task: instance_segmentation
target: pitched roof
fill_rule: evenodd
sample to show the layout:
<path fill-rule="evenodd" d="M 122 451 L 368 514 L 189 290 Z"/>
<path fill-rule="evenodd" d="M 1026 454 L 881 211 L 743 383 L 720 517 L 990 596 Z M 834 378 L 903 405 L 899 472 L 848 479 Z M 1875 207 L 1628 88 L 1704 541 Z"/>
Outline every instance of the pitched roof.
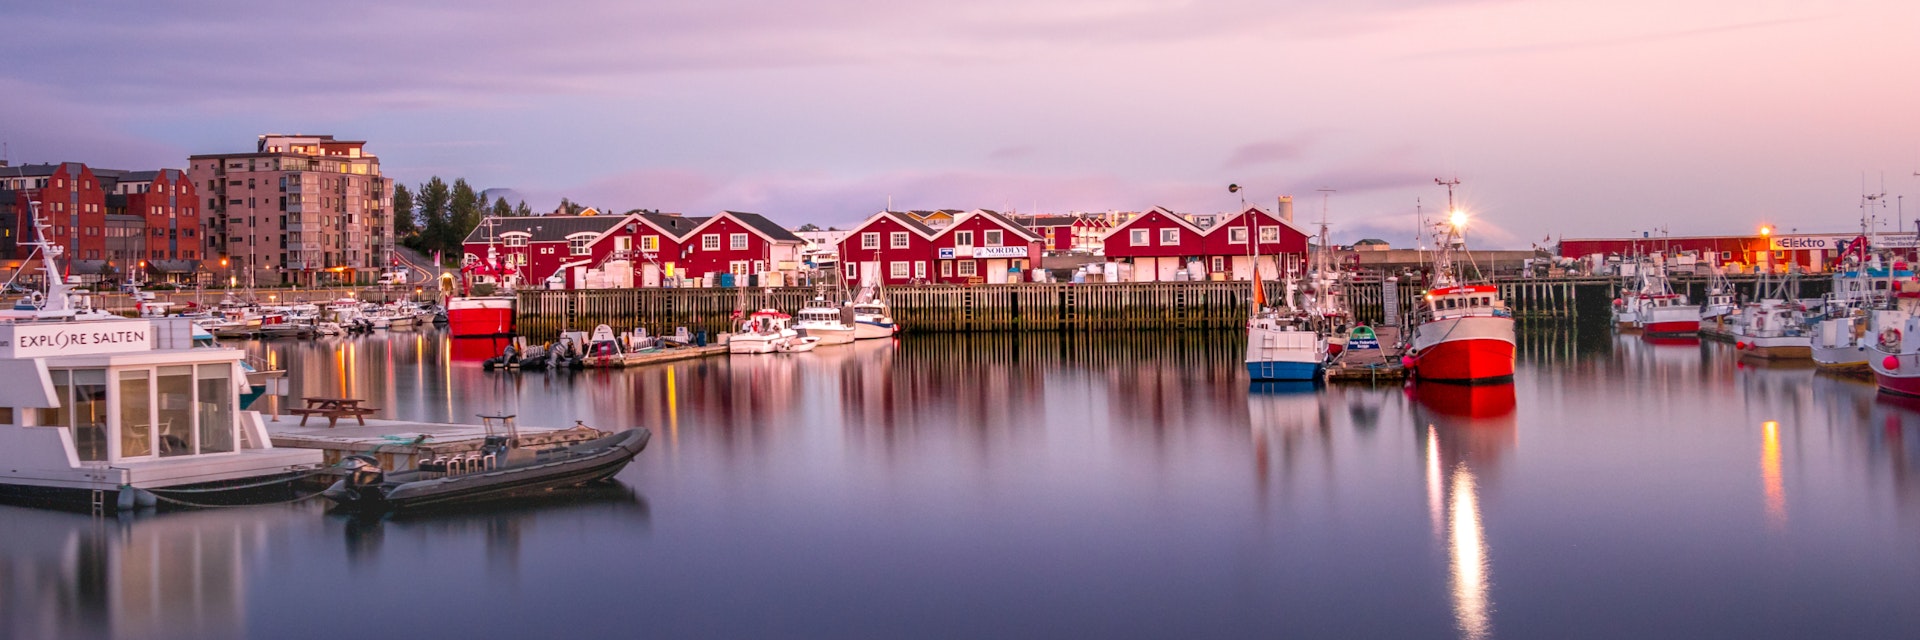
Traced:
<path fill-rule="evenodd" d="M 622 216 L 550 216 L 487 217 L 467 235 L 464 243 L 485 243 L 489 240 L 488 222 L 492 223 L 491 237 L 497 241 L 502 234 L 517 232 L 530 234 L 530 242 L 563 242 L 570 236 L 582 233 L 594 233 L 603 234 L 616 228 L 628 219 Z"/>
<path fill-rule="evenodd" d="M 1102 241 L 1120 232 L 1125 228 L 1156 213 L 1166 218 L 1170 219 L 1178 225 L 1196 234 L 1203 235 L 1208 233 L 1183 217 L 1162 206 L 1154 206 L 1112 227 L 1101 236 Z"/>
<path fill-rule="evenodd" d="M 709 217 L 689 217 L 676 214 L 654 213 L 637 214 L 654 226 L 678 239 L 685 239 L 691 231 L 711 218 Z"/>
<path fill-rule="evenodd" d="M 1272 212 L 1251 205 L 1245 210 L 1230 214 L 1222 214 L 1215 223 L 1203 233 L 1212 233 L 1219 229 L 1231 226 L 1231 222 L 1250 212 L 1257 212 L 1264 217 L 1278 222 L 1284 226 L 1303 236 L 1312 236 L 1306 230 Z"/>
<path fill-rule="evenodd" d="M 1031 219 L 1031 226 L 1036 227 L 1069 226 L 1081 219 L 1081 217 L 1072 215 L 1047 215 L 1045 216 L 1036 216 Z"/>
<path fill-rule="evenodd" d="M 57 162 L 48 164 L 27 164 L 14 166 L 0 167 L 0 177 L 38 177 L 51 176 L 61 166 Z"/>
<path fill-rule="evenodd" d="M 1046 239 L 1025 226 L 1015 222 L 1006 216 L 996 211 L 984 209 L 977 209 L 956 218 L 954 224 L 948 228 L 956 228 L 966 219 L 975 216 L 986 217 L 1014 231 L 1030 240 L 1042 240 Z"/>
<path fill-rule="evenodd" d="M 723 211 L 715 216 L 705 219 L 687 233 L 691 234 L 698 231 L 721 217 L 731 217 L 752 230 L 773 242 L 787 242 L 804 244 L 805 240 L 794 234 L 790 231 L 759 214 L 733 211 Z"/>
<path fill-rule="evenodd" d="M 923 223 L 910 212 L 882 210 L 850 229 L 847 237 L 851 238 L 853 234 L 877 219 L 883 217 L 889 218 L 901 226 L 909 229 L 926 238 L 930 238 L 937 234 L 936 230 Z"/>

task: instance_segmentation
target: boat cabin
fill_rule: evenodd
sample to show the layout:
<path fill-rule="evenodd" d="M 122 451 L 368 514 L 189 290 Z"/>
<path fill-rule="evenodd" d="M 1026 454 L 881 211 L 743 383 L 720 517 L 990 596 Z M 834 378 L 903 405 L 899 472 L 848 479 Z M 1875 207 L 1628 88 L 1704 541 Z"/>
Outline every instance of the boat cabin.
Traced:
<path fill-rule="evenodd" d="M 1435 289 L 1427 292 L 1425 300 L 1432 315 L 1437 318 L 1443 318 L 1477 316 L 1504 316 L 1510 313 L 1504 302 L 1499 297 L 1497 288 L 1490 286 L 1460 286 Z"/>
<path fill-rule="evenodd" d="M 57 444 L 67 459 L 93 468 L 159 458 L 230 455 L 244 449 L 270 448 L 264 429 L 243 429 L 239 420 L 241 391 L 246 380 L 239 350 L 194 348 L 195 338 L 190 321 L 112 320 L 91 322 L 20 323 L 0 326 L 6 345 L 0 348 L 0 366 L 9 372 L 0 413 L 0 442 L 12 442 L 0 456 L 10 459 L 44 445 Z"/>

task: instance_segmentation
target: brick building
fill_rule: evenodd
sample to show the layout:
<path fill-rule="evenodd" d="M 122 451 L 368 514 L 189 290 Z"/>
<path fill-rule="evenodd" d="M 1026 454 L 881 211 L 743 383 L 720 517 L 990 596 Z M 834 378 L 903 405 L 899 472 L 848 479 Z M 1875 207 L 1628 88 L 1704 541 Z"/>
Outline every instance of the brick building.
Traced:
<path fill-rule="evenodd" d="M 82 163 L 68 163 L 10 166 L 0 165 L 0 253 L 16 259 L 26 257 L 19 240 L 32 238 L 34 224 L 27 216 L 29 202 L 39 200 L 55 242 L 63 247 L 67 272 L 89 281 L 103 279 L 120 280 L 137 271 L 144 282 L 192 282 L 204 256 L 197 192 L 181 170 L 130 171 L 92 168 Z"/>
<path fill-rule="evenodd" d="M 253 152 L 191 155 L 188 177 L 202 192 L 207 253 L 230 261 L 230 271 L 241 283 L 316 285 L 334 283 L 372 284 L 392 262 L 393 220 L 391 208 L 392 180 L 382 176 L 378 157 L 365 153 L 363 141 L 337 140 L 328 135 L 267 135 L 259 136 Z"/>

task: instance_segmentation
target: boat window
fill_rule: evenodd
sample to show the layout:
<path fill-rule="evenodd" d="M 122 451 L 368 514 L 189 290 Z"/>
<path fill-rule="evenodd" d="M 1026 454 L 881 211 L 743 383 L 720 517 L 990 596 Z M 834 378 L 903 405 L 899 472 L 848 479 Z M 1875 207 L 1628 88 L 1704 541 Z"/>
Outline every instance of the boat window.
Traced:
<path fill-rule="evenodd" d="M 119 427 L 120 445 L 119 458 L 148 456 L 152 454 L 151 385 L 150 372 L 144 370 L 119 372 L 119 403 L 120 423 Z"/>
<path fill-rule="evenodd" d="M 107 460 L 106 424 L 107 420 L 107 394 L 106 373 L 104 369 L 72 370 L 70 424 L 80 460 L 98 461 Z"/>
<path fill-rule="evenodd" d="M 158 432 L 156 439 L 161 457 L 193 454 L 192 442 L 194 433 L 193 410 L 193 367 L 189 365 L 158 367 L 156 383 Z"/>
<path fill-rule="evenodd" d="M 234 423 L 233 412 L 236 398 L 231 381 L 231 364 L 204 364 L 198 366 L 197 413 L 199 424 L 199 453 L 234 452 Z"/>

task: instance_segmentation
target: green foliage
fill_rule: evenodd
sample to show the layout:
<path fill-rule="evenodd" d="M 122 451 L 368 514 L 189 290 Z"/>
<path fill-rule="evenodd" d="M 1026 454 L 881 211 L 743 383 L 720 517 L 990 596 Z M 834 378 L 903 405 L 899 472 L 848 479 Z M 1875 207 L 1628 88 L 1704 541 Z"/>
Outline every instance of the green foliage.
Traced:
<path fill-rule="evenodd" d="M 806 232 L 819 231 L 820 229 L 818 226 L 812 223 L 807 223 L 799 227 L 798 231 Z"/>
<path fill-rule="evenodd" d="M 522 199 L 514 209 L 514 215 L 519 216 L 529 216 L 533 215 L 533 212 L 529 205 Z"/>
<path fill-rule="evenodd" d="M 485 204 L 483 198 L 463 179 L 456 179 L 452 188 L 451 201 L 449 207 L 449 227 L 440 239 L 441 247 L 450 255 L 459 255 L 463 241 L 467 234 L 477 227 Z"/>
<path fill-rule="evenodd" d="M 497 217 L 508 217 L 513 215 L 513 208 L 505 201 L 504 197 L 497 198 L 492 208 L 491 215 Z"/>
<path fill-rule="evenodd" d="M 436 175 L 426 183 L 418 187 L 416 199 L 422 224 L 420 231 L 420 239 L 415 247 L 421 251 L 430 253 L 435 250 L 446 250 L 445 239 L 454 233 L 449 215 L 452 196 L 449 186 Z"/>
<path fill-rule="evenodd" d="M 415 235 L 418 231 L 418 224 L 415 215 L 415 207 L 412 192 L 403 184 L 395 183 L 393 191 L 392 208 L 394 223 L 393 233 L 396 238 L 405 239 Z"/>

